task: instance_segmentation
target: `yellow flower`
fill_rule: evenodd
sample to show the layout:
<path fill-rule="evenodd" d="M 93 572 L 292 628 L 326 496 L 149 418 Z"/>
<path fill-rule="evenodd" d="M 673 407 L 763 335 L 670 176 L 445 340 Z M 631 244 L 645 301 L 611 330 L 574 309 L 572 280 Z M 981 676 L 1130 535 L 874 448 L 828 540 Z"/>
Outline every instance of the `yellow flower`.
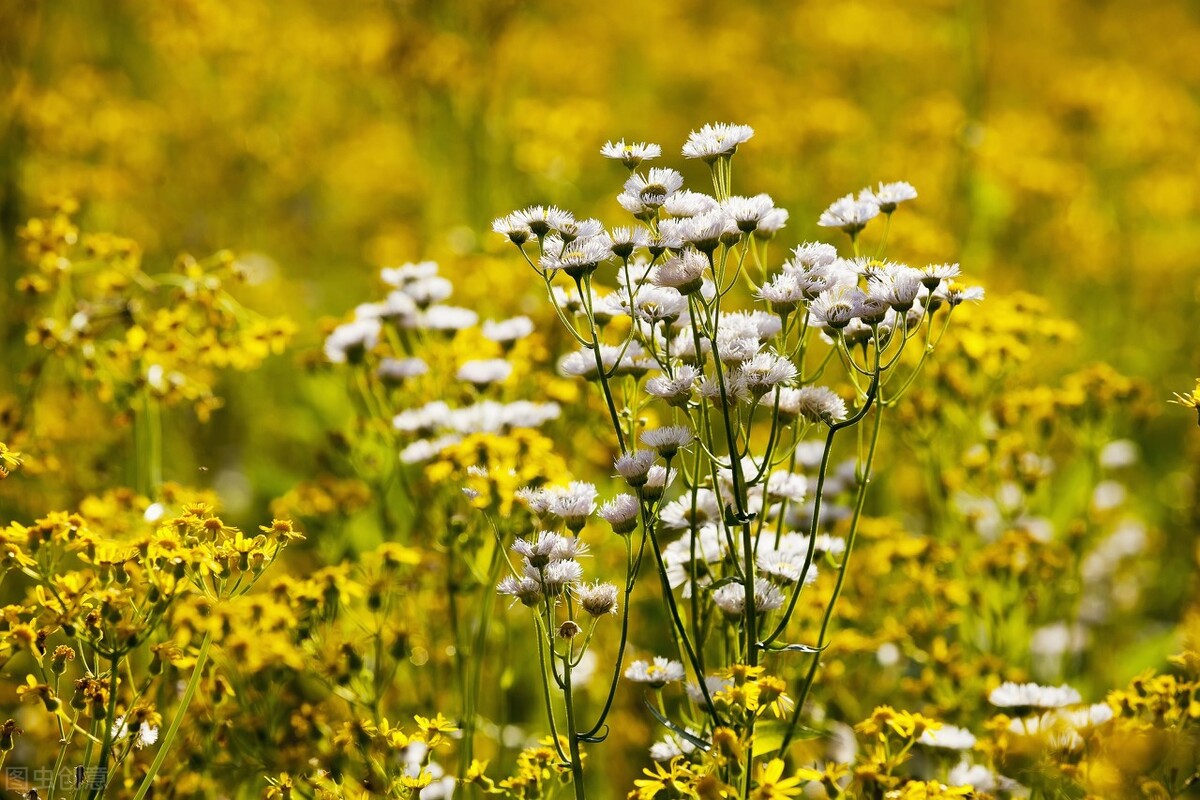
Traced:
<path fill-rule="evenodd" d="M 780 759 L 773 759 L 769 762 L 758 764 L 755 774 L 755 787 L 749 795 L 757 800 L 784 800 L 801 795 L 805 783 L 822 779 L 822 773 L 815 770 L 804 768 L 797 769 L 791 777 L 783 778 L 785 763 Z"/>
<path fill-rule="evenodd" d="M 447 719 L 439 712 L 433 719 L 417 715 L 413 717 L 418 727 L 420 734 L 429 747 L 436 747 L 444 741 L 443 734 L 458 730 L 457 725 Z"/>
<path fill-rule="evenodd" d="M 679 757 L 670 762 L 669 769 L 657 762 L 652 769 L 647 768 L 642 771 L 648 777 L 635 780 L 635 789 L 628 794 L 629 800 L 665 800 L 686 797 L 698 797 L 690 782 L 694 776 L 686 762 Z"/>

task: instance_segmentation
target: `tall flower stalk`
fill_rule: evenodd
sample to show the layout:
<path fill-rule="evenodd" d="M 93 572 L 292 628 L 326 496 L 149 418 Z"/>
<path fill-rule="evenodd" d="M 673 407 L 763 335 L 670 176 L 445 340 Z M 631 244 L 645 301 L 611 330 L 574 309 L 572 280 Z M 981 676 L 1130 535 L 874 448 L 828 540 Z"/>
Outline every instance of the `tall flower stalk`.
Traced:
<path fill-rule="evenodd" d="M 517 546 L 525 561 L 498 587 L 531 609 L 538 623 L 545 700 L 555 742 L 559 734 L 552 696 L 562 694 L 569 753 L 556 744 L 583 797 L 581 743 L 596 741 L 625 664 L 629 603 L 647 541 L 653 554 L 675 657 L 636 662 L 622 674 L 655 692 L 647 706 L 675 737 L 701 749 L 717 776 L 748 797 L 754 780 L 756 735 L 764 684 L 774 713 L 786 719 L 779 748 L 785 753 L 798 732 L 829 639 L 865 505 L 885 412 L 907 391 L 948 325 L 954 307 L 983 293 L 957 284 L 957 264 L 909 267 L 883 258 L 894 212 L 917 194 L 906 182 L 888 183 L 836 200 L 817 223 L 848 235 L 852 253 L 843 257 L 828 243 L 802 243 L 776 268 L 769 251 L 789 217 L 768 195 L 734 195 L 733 160 L 754 131 L 745 125 L 713 124 L 691 133 L 682 154 L 708 165 L 713 194 L 689 190 L 674 169 L 643 167 L 662 152 L 655 144 L 609 142 L 601 152 L 629 170 L 617 203 L 633 217 L 633 225 L 611 227 L 552 206 L 532 206 L 497 219 L 492 228 L 510 241 L 538 276 L 576 350 L 560 359 L 560 372 L 595 384 L 614 432 L 614 469 L 631 490 L 605 506 L 605 515 L 626 541 L 627 571 L 618 658 L 599 723 L 580 731 L 571 670 L 574 648 L 554 649 L 571 617 L 583 587 L 581 573 L 563 582 L 548 579 L 585 548 L 582 522 Z M 832 501 L 826 490 L 837 433 L 856 430 L 853 506 L 840 515 L 826 514 Z M 834 586 L 819 616 L 816 642 L 789 642 L 801 620 L 798 599 L 823 567 L 834 570 Z M 798 652 L 812 658 L 790 697 L 767 671 Z M 679 721 L 670 719 L 661 692 L 690 675 Z M 872 257 L 860 256 L 863 230 L 881 215 L 887 224 Z M 550 536 L 569 552 L 541 565 L 529 555 Z M 525 496 L 536 515 L 551 503 L 541 489 Z M 628 536 L 638 527 L 642 535 L 636 558 Z M 830 522 L 841 515 L 848 521 L 836 531 Z"/>

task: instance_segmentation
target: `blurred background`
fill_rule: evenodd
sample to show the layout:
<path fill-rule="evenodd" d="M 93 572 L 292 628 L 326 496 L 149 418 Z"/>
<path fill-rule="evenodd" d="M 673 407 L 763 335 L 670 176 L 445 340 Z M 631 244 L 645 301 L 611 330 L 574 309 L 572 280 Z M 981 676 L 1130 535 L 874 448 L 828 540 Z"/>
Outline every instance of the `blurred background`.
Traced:
<path fill-rule="evenodd" d="M 18 255 L 18 227 L 65 197 L 78 199 L 80 225 L 140 241 L 148 264 L 167 267 L 178 254 L 231 249 L 255 278 L 242 294 L 256 309 L 295 320 L 298 340 L 286 356 L 220 385 L 227 404 L 204 426 L 182 413 L 168 421 L 166 478 L 218 489 L 232 519 L 249 525 L 271 501 L 320 471 L 324 437 L 344 416 L 344 388 L 305 369 L 323 337 L 318 321 L 379 295 L 379 267 L 434 258 L 456 286 L 456 302 L 497 317 L 537 307 L 534 278 L 488 228 L 492 218 L 529 203 L 549 203 L 613 221 L 623 170 L 597 153 L 608 138 L 660 142 L 669 165 L 703 188 L 707 171 L 677 156 L 688 131 L 716 120 L 748 124 L 757 132 L 738 158 L 737 190 L 769 193 L 793 215 L 780 237 L 786 247 L 823 236 L 815 217 L 831 200 L 874 181 L 909 180 L 921 194 L 891 233 L 890 252 L 912 263 L 956 261 L 995 298 L 1038 295 L 1028 314 L 1072 322 L 1074 332 L 1053 348 L 1030 342 L 1019 359 L 999 351 L 999 393 L 1037 384 L 1058 391 L 1065 376 L 1101 360 L 1135 384 L 1144 402 L 1103 438 L 1133 440 L 1140 455 L 1127 500 L 1154 535 L 1152 553 L 1162 567 L 1142 576 L 1152 589 L 1120 636 L 1173 629 L 1192 593 L 1198 524 L 1195 418 L 1165 401 L 1200 375 L 1200 103 L 1200 4 L 1127 0 L 911 0 L 903 2 L 543 1 L 121 0 L 0 3 L 0 401 L 0 430 L 23 430 L 37 454 L 20 489 L 0 490 L 0 518 L 25 518 L 77 502 L 85 492 L 119 482 L 123 435 L 82 397 L 28 435 L 24 367 L 35 357 L 23 342 L 27 320 L 13 288 L 27 266 Z M 1157 638 L 1096 681 L 1124 680 L 1170 653 L 1170 643 Z M 978 337 L 1016 335 L 979 324 Z M 904 438 L 898 436 L 892 461 L 904 462 Z"/>

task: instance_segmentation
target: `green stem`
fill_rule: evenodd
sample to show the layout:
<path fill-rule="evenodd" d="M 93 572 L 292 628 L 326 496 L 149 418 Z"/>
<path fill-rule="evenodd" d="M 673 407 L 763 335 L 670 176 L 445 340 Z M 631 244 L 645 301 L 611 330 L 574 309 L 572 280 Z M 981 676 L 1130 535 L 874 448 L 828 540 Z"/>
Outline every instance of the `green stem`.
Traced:
<path fill-rule="evenodd" d="M 211 642 L 211 632 L 207 632 L 200 646 L 193 672 L 170 726 L 158 748 L 156 756 L 144 778 L 134 800 L 144 800 L 152 785 L 154 778 L 164 762 L 177 734 L 192 698 L 200 682 Z"/>
<path fill-rule="evenodd" d="M 563 659 L 564 671 L 564 698 L 573 786 L 576 800 L 585 800 L 585 790 L 581 754 L 579 744 L 579 734 L 576 729 L 572 687 L 572 670 L 569 656 Z"/>
<path fill-rule="evenodd" d="M 106 712 L 105 723 L 106 727 L 104 739 L 98 761 L 99 774 L 91 784 L 87 800 L 93 800 L 98 797 L 107 785 L 109 779 L 108 768 L 108 759 L 112 748 L 114 737 L 114 728 L 120 653 L 114 652 L 110 657 L 109 686 L 109 700 Z"/>

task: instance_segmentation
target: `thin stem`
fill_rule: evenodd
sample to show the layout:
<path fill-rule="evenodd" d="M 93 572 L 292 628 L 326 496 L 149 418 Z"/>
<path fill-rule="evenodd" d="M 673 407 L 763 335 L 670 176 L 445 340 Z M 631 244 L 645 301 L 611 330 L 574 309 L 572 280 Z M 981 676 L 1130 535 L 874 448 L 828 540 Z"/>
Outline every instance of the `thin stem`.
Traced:
<path fill-rule="evenodd" d="M 575 726 L 575 716 L 572 687 L 572 670 L 568 650 L 568 656 L 563 658 L 564 672 L 564 698 L 573 786 L 576 800 L 585 800 L 585 789 L 581 754 L 579 744 L 579 735 Z"/>
<path fill-rule="evenodd" d="M 192 699 L 200 682 L 207 660 L 209 648 L 211 644 L 211 632 L 207 631 L 201 643 L 192 675 L 178 706 L 176 712 L 152 763 L 143 780 L 134 800 L 143 800 L 151 788 L 154 779 L 171 748 Z"/>
<path fill-rule="evenodd" d="M 91 784 L 87 800 L 93 800 L 98 797 L 106 787 L 109 780 L 108 761 L 114 740 L 114 729 L 120 653 L 114 651 L 110 657 L 109 688 L 109 700 L 106 712 L 105 721 L 106 729 L 98 761 L 98 768 L 99 772 Z"/>

